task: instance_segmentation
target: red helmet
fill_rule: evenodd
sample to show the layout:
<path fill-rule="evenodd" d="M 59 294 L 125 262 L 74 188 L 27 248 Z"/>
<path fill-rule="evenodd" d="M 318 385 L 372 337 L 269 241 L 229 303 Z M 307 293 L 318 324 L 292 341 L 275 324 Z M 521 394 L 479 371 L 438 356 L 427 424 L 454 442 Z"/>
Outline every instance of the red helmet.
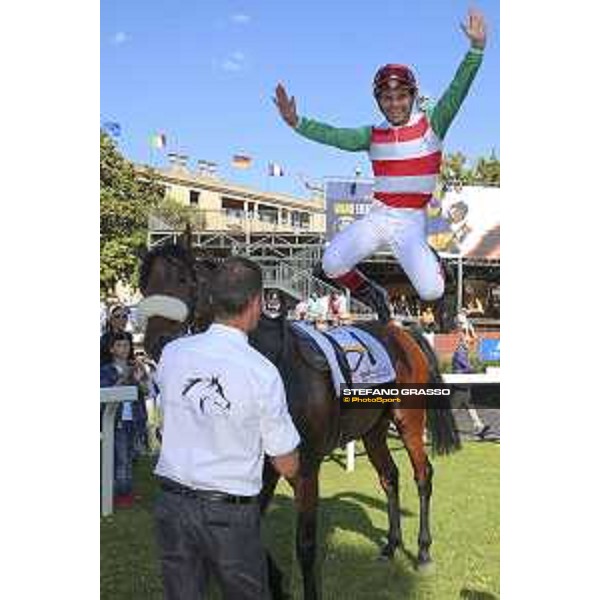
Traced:
<path fill-rule="evenodd" d="M 395 64 L 387 64 L 379 69 L 376 74 L 373 83 L 373 92 L 376 97 L 386 86 L 392 89 L 402 86 L 409 88 L 413 93 L 417 88 L 416 78 L 410 68 L 405 65 Z"/>

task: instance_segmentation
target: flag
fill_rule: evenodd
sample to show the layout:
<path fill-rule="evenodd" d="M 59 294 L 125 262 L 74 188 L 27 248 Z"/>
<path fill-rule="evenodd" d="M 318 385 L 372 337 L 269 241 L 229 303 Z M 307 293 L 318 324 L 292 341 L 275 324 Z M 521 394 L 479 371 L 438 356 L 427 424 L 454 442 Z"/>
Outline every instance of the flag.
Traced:
<path fill-rule="evenodd" d="M 161 149 L 166 147 L 166 135 L 161 133 L 162 134 L 157 134 L 152 137 L 151 142 L 152 147 L 157 149 Z"/>
<path fill-rule="evenodd" d="M 246 169 L 251 166 L 252 158 L 246 155 L 234 155 L 232 161 L 232 166 L 238 168 L 242 169 Z"/>
<path fill-rule="evenodd" d="M 268 172 L 269 176 L 282 176 L 284 175 L 283 168 L 279 165 L 276 163 L 271 163 L 271 161 L 268 165 Z"/>
<path fill-rule="evenodd" d="M 121 134 L 121 128 L 119 123 L 111 121 L 106 121 L 102 123 L 102 127 L 106 132 L 114 137 L 119 137 Z"/>

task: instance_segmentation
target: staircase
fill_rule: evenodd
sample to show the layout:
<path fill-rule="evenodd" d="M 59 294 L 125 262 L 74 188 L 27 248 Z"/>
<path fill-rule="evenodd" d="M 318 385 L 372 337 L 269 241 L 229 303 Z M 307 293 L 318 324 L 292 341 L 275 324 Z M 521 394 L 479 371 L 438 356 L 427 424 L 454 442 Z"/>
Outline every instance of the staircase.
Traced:
<path fill-rule="evenodd" d="M 315 293 L 320 297 L 336 292 L 340 293 L 340 289 L 321 280 L 312 274 L 314 266 L 320 263 L 323 249 L 317 248 L 307 248 L 294 253 L 291 257 L 285 260 L 280 259 L 276 263 L 258 260 L 262 267 L 264 287 L 278 289 L 292 297 L 298 300 L 309 298 L 311 294 Z M 350 297 L 348 307 L 349 312 L 364 318 L 373 316 L 374 312 L 362 302 Z"/>

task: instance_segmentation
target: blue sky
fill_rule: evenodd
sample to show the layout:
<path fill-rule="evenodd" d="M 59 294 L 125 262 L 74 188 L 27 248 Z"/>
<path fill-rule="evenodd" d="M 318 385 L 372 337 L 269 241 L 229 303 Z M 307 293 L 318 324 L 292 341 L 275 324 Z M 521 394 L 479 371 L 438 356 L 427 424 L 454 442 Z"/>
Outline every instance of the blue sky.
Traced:
<path fill-rule="evenodd" d="M 413 65 L 422 91 L 436 98 L 444 92 L 469 44 L 459 25 L 472 3 L 455 0 L 151 0 L 101 0 L 101 119 L 119 122 L 122 128 L 119 144 L 125 155 L 133 161 L 165 165 L 166 151 L 151 150 L 149 141 L 152 133 L 166 133 L 168 150 L 188 153 L 192 166 L 200 158 L 217 162 L 223 178 L 263 189 L 306 195 L 295 174 L 302 173 L 315 182 L 326 176 L 351 175 L 357 165 L 370 175 L 368 156 L 321 146 L 298 136 L 281 121 L 271 100 L 276 82 L 281 81 L 296 98 L 299 113 L 339 126 L 351 127 L 377 123 L 382 120 L 371 94 L 371 81 L 378 66 L 392 61 Z M 476 4 L 488 21 L 488 42 L 483 65 L 465 102 L 445 140 L 446 152 L 460 150 L 468 156 L 488 155 L 493 147 L 499 156 L 499 0 L 481 0 Z M 242 172 L 229 166 L 235 153 L 251 155 L 254 160 L 252 168 Z M 267 162 L 282 164 L 286 177 L 267 177 Z"/>

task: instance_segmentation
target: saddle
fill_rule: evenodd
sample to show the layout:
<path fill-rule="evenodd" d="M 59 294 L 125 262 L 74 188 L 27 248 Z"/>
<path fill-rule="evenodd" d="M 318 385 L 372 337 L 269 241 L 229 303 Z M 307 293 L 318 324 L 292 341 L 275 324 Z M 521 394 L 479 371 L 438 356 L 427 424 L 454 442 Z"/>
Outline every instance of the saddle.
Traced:
<path fill-rule="evenodd" d="M 325 354 L 314 338 L 303 329 L 292 327 L 297 341 L 299 353 L 304 361 L 312 368 L 320 372 L 326 372 L 330 370 L 330 364 Z M 345 353 L 336 340 L 322 332 L 319 332 L 327 338 L 331 345 L 345 380 L 350 384 L 351 380 L 350 367 Z"/>
<path fill-rule="evenodd" d="M 330 371 L 337 395 L 341 395 L 341 390 L 346 387 L 369 387 L 377 384 L 386 383 L 395 379 L 395 371 L 384 344 L 367 332 L 352 326 L 344 326 L 336 327 L 326 332 L 319 331 L 307 323 L 295 322 L 291 326 L 297 340 L 300 353 L 306 363 L 320 372 Z"/>

